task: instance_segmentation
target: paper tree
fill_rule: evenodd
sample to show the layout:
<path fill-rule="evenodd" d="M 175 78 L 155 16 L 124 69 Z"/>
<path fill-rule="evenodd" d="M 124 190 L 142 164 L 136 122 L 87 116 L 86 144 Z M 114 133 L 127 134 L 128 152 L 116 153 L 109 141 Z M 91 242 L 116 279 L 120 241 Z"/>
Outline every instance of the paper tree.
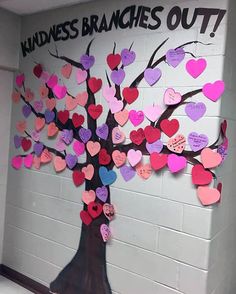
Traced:
<path fill-rule="evenodd" d="M 205 84 L 202 88 L 183 94 L 177 92 L 171 88 L 166 89 L 164 96 L 164 110 L 158 104 L 150 105 L 143 110 L 127 110 L 127 104 L 131 105 L 139 96 L 138 86 L 143 79 L 150 86 L 156 84 L 163 74 L 157 66 L 163 62 L 178 73 L 178 66 L 189 53 L 192 57 L 186 63 L 187 74 L 196 79 L 203 73 L 207 65 L 206 59 L 197 59 L 190 53 L 184 51 L 185 47 L 198 41 L 186 43 L 174 49 L 168 50 L 166 54 L 154 61 L 157 52 L 166 44 L 166 39 L 153 53 L 144 71 L 139 74 L 130 85 L 121 86 L 129 65 L 134 62 L 136 56 L 132 48 L 122 50 L 120 54 L 115 52 L 116 45 L 108 56 L 106 61 L 110 69 L 106 76 L 106 81 L 91 76 L 91 71 L 96 59 L 90 54 L 91 40 L 85 54 L 80 57 L 80 63 L 67 57 L 49 52 L 51 56 L 67 63 L 62 65 L 61 74 L 65 80 L 71 77 L 73 68 L 76 68 L 76 80 L 79 85 L 85 84 L 87 90 L 73 97 L 65 85 L 59 82 L 57 74 L 49 74 L 40 63 L 34 67 L 33 72 L 40 82 L 39 92 L 42 99 L 34 100 L 34 93 L 25 86 L 25 75 L 20 73 L 16 78 L 16 87 L 12 96 L 14 102 L 23 101 L 22 113 L 26 119 L 31 114 L 35 116 L 32 133 L 28 132 L 26 120 L 19 121 L 16 126 L 21 135 L 14 135 L 15 148 L 23 149 L 23 154 L 12 157 L 12 165 L 16 170 L 22 167 L 38 169 L 41 164 L 52 163 L 57 174 L 67 168 L 71 171 L 74 186 L 81 186 L 85 181 L 85 190 L 80 196 L 85 206 L 80 213 L 82 228 L 80 243 L 76 255 L 51 284 L 50 289 L 53 293 L 68 294 L 103 294 L 111 293 L 106 267 L 106 242 L 110 237 L 109 223 L 115 215 L 114 207 L 111 203 L 109 186 L 116 182 L 117 174 L 113 169 L 115 165 L 125 181 L 130 181 L 136 174 L 144 180 L 148 179 L 152 173 L 156 173 L 165 168 L 174 174 L 184 170 L 189 162 L 192 166 L 192 183 L 197 187 L 197 196 L 203 205 L 212 205 L 220 200 L 222 184 L 216 182 L 216 176 L 211 169 L 220 165 L 226 157 L 228 146 L 226 134 L 227 122 L 222 122 L 218 139 L 210 144 L 206 135 L 193 132 L 186 134 L 179 134 L 179 121 L 171 118 L 178 107 L 183 106 L 187 115 L 186 120 L 196 121 L 203 117 L 207 109 L 203 102 L 190 102 L 188 99 L 202 92 L 208 100 L 215 102 L 220 98 L 224 90 L 224 81 Z M 97 120 L 103 112 L 103 106 L 96 103 L 95 96 L 101 90 L 109 109 L 106 119 L 103 124 L 97 125 Z M 129 119 L 135 128 L 128 134 L 124 134 L 123 127 Z M 40 139 L 43 133 L 51 140 L 48 145 Z M 65 110 L 58 110 L 58 104 L 65 100 Z M 143 156 L 148 156 L 149 163 L 142 163 Z M 138 127 L 146 119 L 146 128 Z M 163 136 L 169 137 L 166 144 L 162 141 Z M 52 139 L 56 139 L 55 147 L 51 147 Z M 80 113 L 83 108 L 86 112 L 86 116 Z M 83 164 L 80 159 L 87 156 Z"/>

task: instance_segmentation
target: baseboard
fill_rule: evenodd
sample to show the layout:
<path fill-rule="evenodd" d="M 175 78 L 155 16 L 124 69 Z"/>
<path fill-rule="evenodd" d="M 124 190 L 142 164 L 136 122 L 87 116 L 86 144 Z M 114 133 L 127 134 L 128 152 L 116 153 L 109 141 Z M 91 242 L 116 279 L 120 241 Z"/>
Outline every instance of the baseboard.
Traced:
<path fill-rule="evenodd" d="M 36 294 L 49 294 L 49 289 L 45 286 L 24 275 L 2 264 L 0 264 L 0 275 L 1 275 L 18 284 L 28 290 Z"/>

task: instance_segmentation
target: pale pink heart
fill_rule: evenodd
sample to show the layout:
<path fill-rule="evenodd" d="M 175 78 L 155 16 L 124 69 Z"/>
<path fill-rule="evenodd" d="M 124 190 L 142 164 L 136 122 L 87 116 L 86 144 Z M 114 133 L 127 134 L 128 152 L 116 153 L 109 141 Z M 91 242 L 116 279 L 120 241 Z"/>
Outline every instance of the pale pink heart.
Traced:
<path fill-rule="evenodd" d="M 98 142 L 88 141 L 86 145 L 86 147 L 88 151 L 92 157 L 96 155 L 100 151 L 101 147 L 100 143 Z"/>
<path fill-rule="evenodd" d="M 69 112 L 70 111 L 76 108 L 77 106 L 77 99 L 74 98 L 68 95 L 66 97 L 66 108 Z"/>
<path fill-rule="evenodd" d="M 120 126 L 124 126 L 128 120 L 129 116 L 129 111 L 126 109 L 123 110 L 114 114 L 114 117 L 117 122 Z"/>
<path fill-rule="evenodd" d="M 144 109 L 144 113 L 145 115 L 150 121 L 155 122 L 160 116 L 162 112 L 162 109 L 157 105 L 152 105 L 154 106 L 149 106 Z"/>
<path fill-rule="evenodd" d="M 116 128 L 113 128 L 112 133 L 112 140 L 114 144 L 119 144 L 124 142 L 125 140 L 125 135 L 118 127 L 114 127 Z"/>
<path fill-rule="evenodd" d="M 82 168 L 82 172 L 84 172 L 85 176 L 85 177 L 87 180 L 91 180 L 93 178 L 94 172 L 94 166 L 92 164 L 88 164 L 87 166 Z"/>
<path fill-rule="evenodd" d="M 221 196 L 220 192 L 216 189 L 215 188 L 211 188 L 204 186 L 199 186 L 197 190 L 197 194 L 199 199 L 203 205 L 211 205 L 216 203 L 220 201 Z"/>
<path fill-rule="evenodd" d="M 62 99 L 66 96 L 67 90 L 66 86 L 57 84 L 57 86 L 56 84 L 53 88 L 53 92 L 56 96 L 57 99 Z"/>
<path fill-rule="evenodd" d="M 14 156 L 11 161 L 12 167 L 18 170 L 22 167 L 22 161 L 23 161 L 21 156 Z"/>
<path fill-rule="evenodd" d="M 222 161 L 222 158 L 220 154 L 216 152 L 215 152 L 209 148 L 204 148 L 201 153 L 201 160 L 205 168 L 214 168 L 220 165 Z"/>
<path fill-rule="evenodd" d="M 144 119 L 144 115 L 143 111 L 139 111 L 131 110 L 129 113 L 129 118 L 131 122 L 135 127 L 142 123 Z"/>
<path fill-rule="evenodd" d="M 59 138 L 56 143 L 55 145 L 55 149 L 60 152 L 64 151 L 66 149 L 66 145 L 63 140 L 62 140 Z"/>
<path fill-rule="evenodd" d="M 185 148 L 186 144 L 186 138 L 182 135 L 180 134 L 178 135 L 173 138 L 169 139 L 169 141 L 167 143 L 167 148 L 171 151 L 175 153 L 182 153 Z"/>
<path fill-rule="evenodd" d="M 122 110 L 123 106 L 123 101 L 119 100 L 115 97 L 113 99 L 112 97 L 109 101 L 109 107 L 111 111 L 112 114 L 116 113 Z"/>
<path fill-rule="evenodd" d="M 35 117 L 35 129 L 37 132 L 43 129 L 45 125 L 45 119 L 41 117 L 37 117 L 36 119 Z"/>
<path fill-rule="evenodd" d="M 61 73 L 64 78 L 69 79 L 71 75 L 72 71 L 72 65 L 69 63 L 68 63 L 64 65 L 63 66 L 61 69 Z"/>
<path fill-rule="evenodd" d="M 167 105 L 173 105 L 177 104 L 181 102 L 182 98 L 181 94 L 178 92 L 174 92 L 176 91 L 172 88 L 168 88 L 165 92 L 164 97 L 164 103 Z"/>
<path fill-rule="evenodd" d="M 84 92 L 77 94 L 76 98 L 77 104 L 83 107 L 87 104 L 88 97 L 88 93 L 84 91 Z"/>
<path fill-rule="evenodd" d="M 41 133 L 36 131 L 37 130 L 33 130 L 31 133 L 31 136 L 34 141 L 38 142 L 40 139 Z"/>
<path fill-rule="evenodd" d="M 85 150 L 85 146 L 84 143 L 77 141 L 75 141 L 73 145 L 73 149 L 77 156 L 79 156 L 83 154 Z"/>
<path fill-rule="evenodd" d="M 225 86 L 224 82 L 225 81 L 219 80 L 214 83 L 208 83 L 204 85 L 202 91 L 205 96 L 214 102 L 215 102 L 220 98 L 223 93 L 225 89 Z"/>
<path fill-rule="evenodd" d="M 116 90 L 114 86 L 108 87 L 110 86 L 105 86 L 102 91 L 103 96 L 106 100 L 108 103 L 110 99 L 115 97 L 116 91 Z"/>
<path fill-rule="evenodd" d="M 81 84 L 86 80 L 88 75 L 86 70 L 78 69 L 76 75 L 76 79 L 78 84 Z"/>
<path fill-rule="evenodd" d="M 58 82 L 58 78 L 57 75 L 53 75 L 55 74 L 51 75 L 47 81 L 47 84 L 49 88 L 52 88 L 56 86 Z"/>
<path fill-rule="evenodd" d="M 189 60 L 186 64 L 186 69 L 189 74 L 194 78 L 196 79 L 198 77 L 203 73 L 207 65 L 207 63 L 205 59 L 202 58 L 197 60 L 193 59 Z"/>
<path fill-rule="evenodd" d="M 185 157 L 176 155 L 177 154 L 170 154 L 169 156 L 168 154 L 168 159 L 167 161 L 168 167 L 172 174 L 178 172 L 183 169 L 187 166 L 187 161 Z"/>
<path fill-rule="evenodd" d="M 50 74 L 48 72 L 44 71 L 43 71 L 40 77 L 40 78 L 43 82 L 47 83 L 50 77 Z"/>
<path fill-rule="evenodd" d="M 33 160 L 34 158 L 33 154 L 29 154 L 25 157 L 24 158 L 24 166 L 29 169 L 31 168 L 33 164 Z"/>
<path fill-rule="evenodd" d="M 43 99 L 47 97 L 49 92 L 49 89 L 44 85 L 40 85 L 39 92 L 41 98 Z"/>
<path fill-rule="evenodd" d="M 152 168 L 150 164 L 145 164 L 139 163 L 135 168 L 136 171 L 138 175 L 142 178 L 146 180 L 147 179 L 151 176 L 152 172 Z"/>
<path fill-rule="evenodd" d="M 126 156 L 125 152 L 120 152 L 119 150 L 115 150 L 114 152 L 113 150 L 112 157 L 112 158 L 117 168 L 118 167 L 119 167 L 125 164 L 126 160 Z"/>
<path fill-rule="evenodd" d="M 66 167 L 66 161 L 59 156 L 55 156 L 53 161 L 54 167 L 56 172 L 60 172 L 64 170 Z"/>
<path fill-rule="evenodd" d="M 139 150 L 130 149 L 127 154 L 127 158 L 129 162 L 132 167 L 136 166 L 141 160 L 142 158 L 142 152 Z"/>
<path fill-rule="evenodd" d="M 90 191 L 83 191 L 82 194 L 82 199 L 84 203 L 88 205 L 89 203 L 94 201 L 96 197 L 96 195 L 94 191 L 92 190 L 88 190 Z"/>

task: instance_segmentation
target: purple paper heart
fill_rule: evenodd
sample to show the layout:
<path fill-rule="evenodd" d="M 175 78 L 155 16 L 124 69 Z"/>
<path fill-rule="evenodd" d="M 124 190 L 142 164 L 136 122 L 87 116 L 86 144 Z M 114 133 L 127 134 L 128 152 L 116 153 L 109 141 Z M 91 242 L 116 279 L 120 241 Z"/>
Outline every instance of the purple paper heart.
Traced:
<path fill-rule="evenodd" d="M 111 79 L 113 82 L 114 83 L 117 85 L 121 85 L 121 84 L 123 81 L 125 77 L 125 71 L 122 69 L 118 69 L 120 70 L 116 70 L 112 71 L 111 75 Z"/>
<path fill-rule="evenodd" d="M 208 137 L 206 135 L 202 134 L 198 135 L 199 134 L 195 132 L 191 132 L 188 136 L 188 141 L 191 149 L 195 152 L 196 152 L 203 149 L 204 148 L 208 145 Z"/>
<path fill-rule="evenodd" d="M 30 106 L 28 105 L 24 105 L 22 108 L 22 112 L 25 118 L 28 118 L 32 111 Z"/>
<path fill-rule="evenodd" d="M 134 51 L 130 51 L 129 49 L 123 49 L 121 52 L 121 57 L 122 63 L 125 67 L 126 66 L 133 63 L 136 57 L 136 55 Z"/>
<path fill-rule="evenodd" d="M 73 140 L 73 130 L 69 130 L 65 129 L 62 131 L 61 138 L 68 146 Z"/>
<path fill-rule="evenodd" d="M 167 51 L 166 56 L 166 60 L 168 64 L 175 68 L 178 66 L 185 57 L 185 52 L 183 48 L 179 48 L 177 49 L 171 49 Z"/>
<path fill-rule="evenodd" d="M 132 167 L 124 165 L 124 167 L 123 165 L 120 169 L 120 172 L 122 176 L 126 182 L 131 180 L 135 175 L 136 173 L 134 169 Z"/>
<path fill-rule="evenodd" d="M 185 108 L 185 113 L 186 111 L 187 116 L 195 122 L 201 118 L 205 114 L 206 110 L 206 106 L 205 104 L 201 102 L 197 103 L 192 102 L 188 104 L 187 104 Z"/>
<path fill-rule="evenodd" d="M 151 144 L 147 142 L 146 144 L 146 148 L 149 153 L 152 154 L 154 152 L 160 153 L 161 152 L 163 148 L 163 144 L 161 140 L 158 140 L 152 143 Z"/>
<path fill-rule="evenodd" d="M 77 159 L 78 160 L 76 155 L 71 154 L 67 154 L 65 158 L 67 165 L 70 169 L 73 169 L 77 163 Z"/>
<path fill-rule="evenodd" d="M 155 69 L 149 68 L 147 68 L 144 72 L 144 77 L 147 83 L 151 86 L 153 86 L 161 77 L 162 73 L 160 69 L 158 68 L 153 68 Z"/>
<path fill-rule="evenodd" d="M 103 124 L 97 128 L 96 131 L 97 136 L 98 136 L 102 139 L 106 140 L 108 137 L 108 135 L 109 129 L 107 124 Z"/>
<path fill-rule="evenodd" d="M 41 112 L 43 108 L 43 101 L 42 100 L 38 100 L 34 102 L 34 107 L 36 111 L 37 112 Z"/>
<path fill-rule="evenodd" d="M 222 162 L 224 162 L 228 154 L 228 148 L 227 150 L 226 146 L 222 145 L 220 145 L 217 150 L 217 152 L 221 155 L 222 159 Z"/>
<path fill-rule="evenodd" d="M 90 129 L 82 128 L 81 128 L 78 133 L 79 133 L 80 139 L 81 139 L 83 143 L 87 143 L 91 137 L 92 135 L 92 133 Z"/>
<path fill-rule="evenodd" d="M 90 69 L 94 64 L 95 60 L 94 56 L 90 55 L 90 56 L 85 54 L 81 56 L 80 61 L 84 68 L 86 70 Z"/>
<path fill-rule="evenodd" d="M 33 150 L 37 156 L 40 156 L 43 150 L 44 146 L 42 143 L 35 143 L 33 147 Z"/>
<path fill-rule="evenodd" d="M 15 135 L 14 138 L 14 144 L 16 149 L 17 147 L 17 149 L 21 147 L 22 137 L 21 137 L 17 135 Z"/>
<path fill-rule="evenodd" d="M 53 121 L 55 117 L 55 113 L 54 112 L 49 110 L 50 109 L 46 109 L 45 112 L 44 116 L 45 114 L 45 120 L 47 124 L 48 124 Z"/>
<path fill-rule="evenodd" d="M 99 186 L 96 190 L 96 195 L 102 202 L 106 202 L 108 195 L 108 189 L 104 186 L 100 187 Z"/>

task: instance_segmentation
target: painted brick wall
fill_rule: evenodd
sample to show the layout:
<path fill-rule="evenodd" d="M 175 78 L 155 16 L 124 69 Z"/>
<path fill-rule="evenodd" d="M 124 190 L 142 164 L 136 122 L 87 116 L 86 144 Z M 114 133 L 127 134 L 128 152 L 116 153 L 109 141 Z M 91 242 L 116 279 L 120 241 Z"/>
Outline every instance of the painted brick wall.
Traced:
<path fill-rule="evenodd" d="M 154 294 L 233 294 L 232 287 L 226 292 L 220 290 L 230 277 L 230 269 L 226 275 L 220 275 L 219 265 L 224 264 L 226 268 L 229 260 L 228 249 L 234 226 L 230 226 L 234 218 L 230 201 L 234 201 L 232 190 L 224 189 L 222 203 L 216 207 L 202 207 L 196 196 L 196 191 L 191 184 L 190 166 L 186 172 L 174 177 L 167 171 L 154 175 L 146 182 L 137 177 L 126 184 L 119 175 L 111 190 L 112 202 L 117 206 L 117 217 L 111 224 L 114 237 L 107 250 L 108 272 L 113 291 L 117 294 L 139 294 L 143 293 Z M 81 194 L 84 188 L 74 188 L 69 171 L 56 175 L 52 166 L 45 166 L 40 171 L 26 170 L 19 172 L 9 168 L 8 181 L 3 262 L 7 265 L 46 285 L 55 278 L 60 269 L 64 267 L 72 257 L 78 245 L 81 225 L 79 214 L 82 207 Z M 198 40 L 206 43 L 213 42 L 212 46 L 192 45 L 187 49 L 196 55 L 207 57 L 209 65 L 205 73 L 197 80 L 190 79 L 185 70 L 183 62 L 175 71 L 164 63 L 160 67 L 163 71 L 163 78 L 151 90 L 143 81 L 140 85 L 140 99 L 132 105 L 136 110 L 155 101 L 161 104 L 164 91 L 169 85 L 182 93 L 202 86 L 203 83 L 215 81 L 224 77 L 229 81 L 233 76 L 233 68 L 229 53 L 224 62 L 226 35 L 226 19 L 224 19 L 214 39 L 210 38 L 209 34 L 214 24 L 205 35 L 199 34 L 199 23 L 188 31 L 178 30 L 171 32 L 164 26 L 157 32 L 145 31 L 137 28 L 132 30 L 119 30 L 100 34 L 96 36 L 91 52 L 96 58 L 96 65 L 92 70 L 93 75 L 105 78 L 104 64 L 106 56 L 113 49 L 113 41 L 117 42 L 118 51 L 134 42 L 133 48 L 137 54 L 136 63 L 128 67 L 124 84 L 129 83 L 138 73 L 144 69 L 153 50 L 166 38 L 170 38 L 166 46 L 160 53 L 160 57 L 169 49 L 191 40 Z M 22 24 L 22 40 L 38 30 L 48 29 L 50 25 L 76 17 L 80 18 L 85 15 L 108 13 L 128 5 L 125 1 L 96 1 L 96 2 L 25 17 Z M 196 123 L 191 123 L 185 115 L 183 108 L 174 113 L 181 123 L 180 131 L 186 134 L 192 131 L 207 133 L 210 142 L 215 142 L 221 117 L 232 117 L 231 128 L 231 141 L 235 137 L 233 133 L 233 110 L 227 101 L 228 97 L 233 104 L 233 96 L 229 89 L 224 97 L 222 106 L 207 101 L 201 94 L 191 100 L 205 101 L 207 108 L 206 116 Z M 36 91 L 38 83 L 32 76 L 33 61 L 42 62 L 52 72 L 59 72 L 63 63 L 50 57 L 47 50 L 56 50 L 52 44 L 36 50 L 29 56 L 21 60 L 20 67 L 26 75 L 27 85 Z M 90 37 L 84 38 L 57 44 L 59 53 L 75 59 L 84 53 Z M 158 1 L 167 11 L 176 4 L 193 9 L 200 6 L 226 8 L 227 1 L 173 1 Z M 233 176 L 229 176 L 229 172 L 233 170 L 230 159 L 222 171 L 223 184 L 227 187 L 227 183 L 233 180 Z M 11 141 L 15 133 L 15 123 L 21 117 L 19 106 L 12 109 L 12 120 Z M 65 82 L 73 95 L 83 88 L 78 86 L 74 79 Z M 102 95 L 98 94 L 95 98 L 102 103 L 106 109 Z M 143 4 L 142 0 L 131 0 L 129 4 Z M 145 1 L 145 5 L 156 6 L 156 1 Z M 132 125 L 127 123 L 124 129 L 129 134 Z M 218 258 L 223 249 L 226 254 L 220 259 Z M 11 143 L 10 154 L 15 154 Z M 225 221 L 225 214 L 229 215 L 229 220 Z M 220 283 L 219 275 L 224 282 Z M 224 241 L 226 235 L 228 243 Z"/>

